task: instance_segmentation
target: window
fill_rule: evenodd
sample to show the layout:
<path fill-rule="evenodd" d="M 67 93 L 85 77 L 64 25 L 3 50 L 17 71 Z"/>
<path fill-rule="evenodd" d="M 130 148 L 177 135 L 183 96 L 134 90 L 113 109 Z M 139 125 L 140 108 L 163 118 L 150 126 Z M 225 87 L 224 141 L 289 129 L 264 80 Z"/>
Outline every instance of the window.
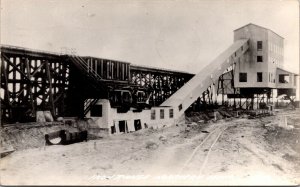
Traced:
<path fill-rule="evenodd" d="M 131 100 L 131 93 L 128 91 L 122 91 L 121 93 L 122 99 L 124 102 L 128 102 L 128 104 Z"/>
<path fill-rule="evenodd" d="M 155 120 L 155 116 L 156 116 L 155 110 L 151 110 L 151 120 Z"/>
<path fill-rule="evenodd" d="M 263 78 L 262 76 L 262 72 L 257 72 L 257 82 L 262 82 Z"/>
<path fill-rule="evenodd" d="M 95 105 L 91 107 L 91 111 L 89 112 L 91 112 L 91 116 L 94 117 L 102 117 L 102 105 Z"/>
<path fill-rule="evenodd" d="M 239 82 L 247 82 L 247 73 L 239 73 Z"/>
<path fill-rule="evenodd" d="M 160 119 L 164 119 L 164 109 L 160 109 Z"/>
<path fill-rule="evenodd" d="M 279 83 L 289 83 L 289 75 L 287 74 L 279 74 Z"/>
<path fill-rule="evenodd" d="M 263 56 L 257 56 L 257 62 L 263 62 Z"/>
<path fill-rule="evenodd" d="M 173 109 L 169 109 L 169 118 L 173 118 Z"/>
<path fill-rule="evenodd" d="M 182 109 L 182 105 L 181 103 L 178 107 L 179 111 L 183 110 Z"/>
<path fill-rule="evenodd" d="M 257 50 L 262 50 L 263 46 L 262 41 L 257 41 Z"/>

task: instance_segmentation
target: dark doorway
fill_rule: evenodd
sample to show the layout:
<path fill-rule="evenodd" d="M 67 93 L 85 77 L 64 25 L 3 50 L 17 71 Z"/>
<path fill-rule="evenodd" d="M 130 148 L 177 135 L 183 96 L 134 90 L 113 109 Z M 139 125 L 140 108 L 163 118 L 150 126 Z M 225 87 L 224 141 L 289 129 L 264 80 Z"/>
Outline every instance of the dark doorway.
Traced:
<path fill-rule="evenodd" d="M 142 129 L 141 122 L 141 120 L 139 119 L 135 120 L 134 119 L 134 123 L 135 131 Z"/>
<path fill-rule="evenodd" d="M 121 121 L 119 121 L 119 131 L 122 132 L 126 133 L 128 131 L 127 124 L 125 120 Z"/>
<path fill-rule="evenodd" d="M 115 126 L 111 126 L 111 134 L 114 134 L 116 131 Z"/>

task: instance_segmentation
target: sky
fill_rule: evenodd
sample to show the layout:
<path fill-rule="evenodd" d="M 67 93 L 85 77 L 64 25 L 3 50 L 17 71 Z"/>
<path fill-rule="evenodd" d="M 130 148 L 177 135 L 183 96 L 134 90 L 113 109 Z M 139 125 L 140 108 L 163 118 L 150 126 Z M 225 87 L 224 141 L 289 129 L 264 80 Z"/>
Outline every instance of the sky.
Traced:
<path fill-rule="evenodd" d="M 1 0 L 1 44 L 11 45 L 54 52 L 61 52 L 62 47 L 72 48 L 76 49 L 77 54 L 85 56 L 92 56 L 129 62 L 133 64 L 157 67 L 197 73 L 233 43 L 233 30 L 250 23 L 256 24 L 270 29 L 285 38 L 284 45 L 284 68 L 293 72 L 299 72 L 299 5 L 297 0 Z"/>

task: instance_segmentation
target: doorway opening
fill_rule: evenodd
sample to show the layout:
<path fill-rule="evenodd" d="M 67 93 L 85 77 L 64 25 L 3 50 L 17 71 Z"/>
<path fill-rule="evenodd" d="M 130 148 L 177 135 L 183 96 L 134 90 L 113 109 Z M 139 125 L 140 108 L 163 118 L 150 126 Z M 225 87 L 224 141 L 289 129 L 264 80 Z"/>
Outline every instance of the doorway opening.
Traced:
<path fill-rule="evenodd" d="M 135 120 L 134 119 L 134 123 L 135 131 L 142 129 L 141 122 L 141 120 L 139 119 Z"/>
<path fill-rule="evenodd" d="M 128 130 L 127 121 L 125 120 L 121 120 L 123 121 L 119 121 L 119 130 L 120 132 L 124 132 L 124 133 L 128 132 Z"/>

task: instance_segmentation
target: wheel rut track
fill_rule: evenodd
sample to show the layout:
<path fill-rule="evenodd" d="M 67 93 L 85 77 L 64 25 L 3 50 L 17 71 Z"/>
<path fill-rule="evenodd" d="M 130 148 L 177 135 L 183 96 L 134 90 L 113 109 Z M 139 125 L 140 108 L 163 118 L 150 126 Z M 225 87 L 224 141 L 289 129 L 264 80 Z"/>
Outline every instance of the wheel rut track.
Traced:
<path fill-rule="evenodd" d="M 215 145 L 223 133 L 228 127 L 229 126 L 225 127 L 217 127 L 208 134 L 194 150 L 191 155 L 186 161 L 180 171 L 180 174 L 185 174 L 189 173 L 190 174 L 194 174 L 201 175 L 209 159 L 210 154 L 212 149 Z"/>

